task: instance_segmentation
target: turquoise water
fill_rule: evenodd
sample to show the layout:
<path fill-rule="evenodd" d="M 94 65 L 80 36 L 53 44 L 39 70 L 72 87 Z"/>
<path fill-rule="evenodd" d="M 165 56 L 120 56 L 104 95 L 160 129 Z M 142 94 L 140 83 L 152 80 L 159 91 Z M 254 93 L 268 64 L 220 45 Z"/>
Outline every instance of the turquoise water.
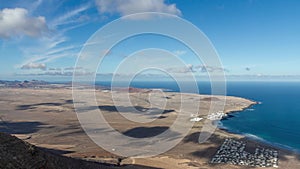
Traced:
<path fill-rule="evenodd" d="M 232 113 L 233 117 L 221 121 L 223 127 L 232 132 L 255 137 L 273 144 L 282 146 L 299 151 L 300 149 L 300 82 L 229 82 L 227 85 L 227 95 L 242 97 L 261 102 L 261 104 L 254 105 L 254 106 L 241 112 Z M 162 88 L 178 92 L 180 91 L 175 82 L 133 82 L 130 86 L 141 88 Z M 206 82 L 198 82 L 200 94 L 210 94 L 210 83 Z M 103 82 L 98 84 L 110 86 L 110 82 Z M 122 86 L 121 82 L 119 85 Z"/>

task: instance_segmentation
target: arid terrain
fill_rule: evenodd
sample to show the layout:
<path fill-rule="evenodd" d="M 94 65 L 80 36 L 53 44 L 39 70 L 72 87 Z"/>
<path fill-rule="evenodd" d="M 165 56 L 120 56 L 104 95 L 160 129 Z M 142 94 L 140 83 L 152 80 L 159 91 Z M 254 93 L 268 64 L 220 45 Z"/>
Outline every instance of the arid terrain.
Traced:
<path fill-rule="evenodd" d="M 144 168 L 200 168 L 204 169 L 209 168 L 229 168 L 227 169 L 244 168 L 248 167 L 225 164 L 210 164 L 210 161 L 226 138 L 233 138 L 237 140 L 242 140 L 247 143 L 246 150 L 252 154 L 256 146 L 270 147 L 269 146 L 252 140 L 243 136 L 231 134 L 218 128 L 205 143 L 199 144 L 198 141 L 199 133 L 206 119 L 211 102 L 221 102 L 225 97 L 217 96 L 208 96 L 192 94 L 184 94 L 185 101 L 189 100 L 188 104 L 192 104 L 196 102 L 200 102 L 199 115 L 203 120 L 196 122 L 185 138 L 176 146 L 170 150 L 158 156 L 147 158 L 123 158 L 104 150 L 94 143 L 86 134 L 78 121 L 74 108 L 71 88 L 45 88 L 41 89 L 27 88 L 0 88 L 0 132 L 8 133 L 38 147 L 44 152 L 84 160 L 108 164 L 113 164 L 109 167 Z M 168 101 L 162 114 L 156 116 L 155 120 L 149 123 L 138 124 L 128 120 L 119 114 L 112 100 L 110 91 L 99 89 L 95 91 L 98 104 L 96 107 L 100 109 L 104 117 L 115 130 L 128 136 L 137 138 L 142 137 L 151 137 L 163 132 L 173 123 L 177 116 L 179 109 L 180 94 L 168 92 L 163 97 Z M 279 168 L 290 169 L 300 168 L 300 156 L 289 151 L 279 149 L 271 146 L 270 148 L 279 150 Z M 130 96 L 132 103 L 137 109 L 146 110 L 152 109 L 146 98 L 150 92 L 146 90 L 134 90 L 130 92 Z M 226 99 L 225 112 L 240 111 L 256 103 L 246 99 L 235 97 L 228 97 Z M 93 162 L 93 166 L 98 164 Z M 187 119 L 187 123 L 191 122 Z"/>

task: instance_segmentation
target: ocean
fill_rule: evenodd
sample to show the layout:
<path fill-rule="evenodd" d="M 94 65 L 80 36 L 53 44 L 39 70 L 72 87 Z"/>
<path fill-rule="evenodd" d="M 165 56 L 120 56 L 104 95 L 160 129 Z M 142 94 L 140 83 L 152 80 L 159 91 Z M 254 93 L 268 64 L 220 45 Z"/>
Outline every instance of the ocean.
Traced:
<path fill-rule="evenodd" d="M 227 96 L 236 96 L 245 98 L 260 102 L 260 104 L 257 104 L 243 111 L 232 113 L 233 117 L 222 120 L 219 127 L 234 133 L 241 134 L 278 146 L 294 150 L 300 152 L 300 82 L 273 82 L 227 82 Z M 136 81 L 131 83 L 131 87 L 144 88 L 159 88 L 168 91 L 180 92 L 178 85 L 174 82 L 170 81 L 160 82 L 148 82 Z M 198 82 L 199 90 L 199 94 L 210 94 L 211 92 L 209 82 Z M 110 82 L 97 82 L 95 85 L 110 86 Z M 122 86 L 122 82 L 116 85 Z"/>

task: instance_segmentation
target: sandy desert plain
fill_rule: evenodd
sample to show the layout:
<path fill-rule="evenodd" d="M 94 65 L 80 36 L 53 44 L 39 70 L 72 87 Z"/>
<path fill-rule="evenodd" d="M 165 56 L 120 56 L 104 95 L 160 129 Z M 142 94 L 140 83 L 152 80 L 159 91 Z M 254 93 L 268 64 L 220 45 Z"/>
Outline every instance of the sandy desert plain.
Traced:
<path fill-rule="evenodd" d="M 193 168 L 207 169 L 212 168 L 217 169 L 259 168 L 257 167 L 244 166 L 225 164 L 211 164 L 210 162 L 213 157 L 226 138 L 230 138 L 243 141 L 247 144 L 245 150 L 250 153 L 254 153 L 254 149 L 259 146 L 278 150 L 278 168 L 287 169 L 295 169 L 300 168 L 300 156 L 293 152 L 268 145 L 245 137 L 241 135 L 233 134 L 217 128 L 212 135 L 205 143 L 199 144 L 198 137 L 205 120 L 200 121 L 195 123 L 189 133 L 180 143 L 170 150 L 157 156 L 148 158 L 122 158 L 104 150 L 94 143 L 86 134 L 78 121 L 74 107 L 72 97 L 72 91 L 70 87 L 64 86 L 65 87 L 37 88 L 0 88 L 0 132 L 8 133 L 16 137 L 37 147 L 41 151 L 52 154 L 55 156 L 63 156 L 82 161 L 86 161 L 94 163 L 89 168 L 168 168 L 172 169 Z M 111 92 L 99 88 L 96 92 L 96 97 L 99 104 L 98 107 L 112 127 L 119 132 L 132 137 L 152 137 L 166 130 L 173 122 L 176 118 L 180 99 L 180 93 L 166 92 L 167 103 L 163 114 L 159 115 L 157 119 L 149 123 L 138 124 L 126 119 L 117 112 L 111 97 Z M 192 103 L 200 100 L 200 117 L 206 119 L 211 102 L 218 102 L 223 100 L 224 96 L 214 96 L 190 94 L 184 94 L 191 104 Z M 228 96 L 226 101 L 225 110 L 226 113 L 243 110 L 256 102 L 241 98 Z M 135 106 L 144 109 L 149 109 L 148 101 L 141 98 L 146 98 L 147 94 L 144 90 L 130 91 L 130 97 Z M 67 164 L 64 166 L 56 166 L 56 168 L 68 168 Z M 80 165 L 77 165 L 78 168 L 87 168 Z M 5 157 L 0 156 L 2 163 Z M 5 150 L 9 153 L 10 147 Z M 187 118 L 187 123 L 191 122 Z"/>

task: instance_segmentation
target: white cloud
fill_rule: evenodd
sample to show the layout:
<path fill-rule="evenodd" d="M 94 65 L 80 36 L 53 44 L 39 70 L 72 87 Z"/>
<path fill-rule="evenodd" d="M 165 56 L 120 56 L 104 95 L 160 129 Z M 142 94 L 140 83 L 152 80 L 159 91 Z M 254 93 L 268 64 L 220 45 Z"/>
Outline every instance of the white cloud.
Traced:
<path fill-rule="evenodd" d="M 203 73 L 212 72 L 228 72 L 230 71 L 222 67 L 209 66 L 203 65 L 198 65 L 194 67 L 196 68 L 194 69 L 198 70 Z"/>
<path fill-rule="evenodd" d="M 64 68 L 65 72 L 67 70 L 71 71 L 78 70 L 83 70 L 83 67 L 68 67 Z"/>
<path fill-rule="evenodd" d="M 47 67 L 46 66 L 44 63 L 29 63 L 27 64 L 22 66 L 21 69 L 27 69 L 27 70 L 31 69 L 35 69 L 46 70 Z"/>
<path fill-rule="evenodd" d="M 182 50 L 176 50 L 172 52 L 175 54 L 173 55 L 180 56 L 181 56 L 187 53 L 186 51 Z"/>
<path fill-rule="evenodd" d="M 230 72 L 226 69 L 221 67 L 208 66 L 202 65 L 197 65 L 195 66 L 191 64 L 187 64 L 184 66 L 180 66 L 168 68 L 167 71 L 174 73 L 183 73 L 198 72 L 205 73 L 210 72 L 208 73 L 217 72 Z"/>
<path fill-rule="evenodd" d="M 28 47 L 24 47 L 21 49 L 25 57 L 28 58 L 21 64 L 15 66 L 19 68 L 30 63 L 45 63 L 49 62 L 65 57 L 76 57 L 82 45 L 76 44 L 77 45 L 67 43 L 70 42 L 70 38 L 66 36 L 66 32 L 70 31 L 83 25 L 89 23 L 87 22 L 88 18 L 84 15 L 81 14 L 90 8 L 90 3 L 87 3 L 80 6 L 64 13 L 54 19 L 49 21 L 48 25 L 51 30 L 50 36 L 44 36 L 36 41 L 36 45 L 32 45 Z"/>
<path fill-rule="evenodd" d="M 32 13 L 39 8 L 39 7 L 43 2 L 43 0 L 37 0 L 32 3 L 31 4 L 29 8 L 26 9 L 30 9 L 31 13 Z"/>
<path fill-rule="evenodd" d="M 54 28 L 61 25 L 71 24 L 84 22 L 85 21 L 90 18 L 87 17 L 89 16 L 83 15 L 80 14 L 90 8 L 90 4 L 85 4 L 73 10 L 69 11 L 62 15 L 57 18 L 50 23 L 51 27 L 55 27 Z"/>
<path fill-rule="evenodd" d="M 122 16 L 123 16 L 136 13 L 147 12 L 158 12 L 172 14 L 177 15 L 181 15 L 181 11 L 176 7 L 176 4 L 166 4 L 164 0 L 96 0 L 96 4 L 98 8 L 98 11 L 102 14 L 106 13 L 113 14 L 117 13 L 118 14 Z M 135 18 L 138 19 L 146 19 L 144 18 Z"/>
<path fill-rule="evenodd" d="M 44 33 L 48 32 L 48 29 L 45 18 L 41 16 L 36 17 L 32 17 L 28 15 L 28 11 L 26 9 L 22 8 L 16 8 L 12 9 L 8 8 L 4 8 L 6 9 L 0 10 L 0 38 L 10 38 L 16 36 L 20 36 L 25 35 L 33 37 L 38 37 L 40 36 Z"/>
<path fill-rule="evenodd" d="M 180 67 L 176 67 L 168 68 L 167 70 L 168 72 L 177 73 L 188 73 L 195 72 L 194 67 L 192 64 L 187 64 L 184 66 Z"/>

